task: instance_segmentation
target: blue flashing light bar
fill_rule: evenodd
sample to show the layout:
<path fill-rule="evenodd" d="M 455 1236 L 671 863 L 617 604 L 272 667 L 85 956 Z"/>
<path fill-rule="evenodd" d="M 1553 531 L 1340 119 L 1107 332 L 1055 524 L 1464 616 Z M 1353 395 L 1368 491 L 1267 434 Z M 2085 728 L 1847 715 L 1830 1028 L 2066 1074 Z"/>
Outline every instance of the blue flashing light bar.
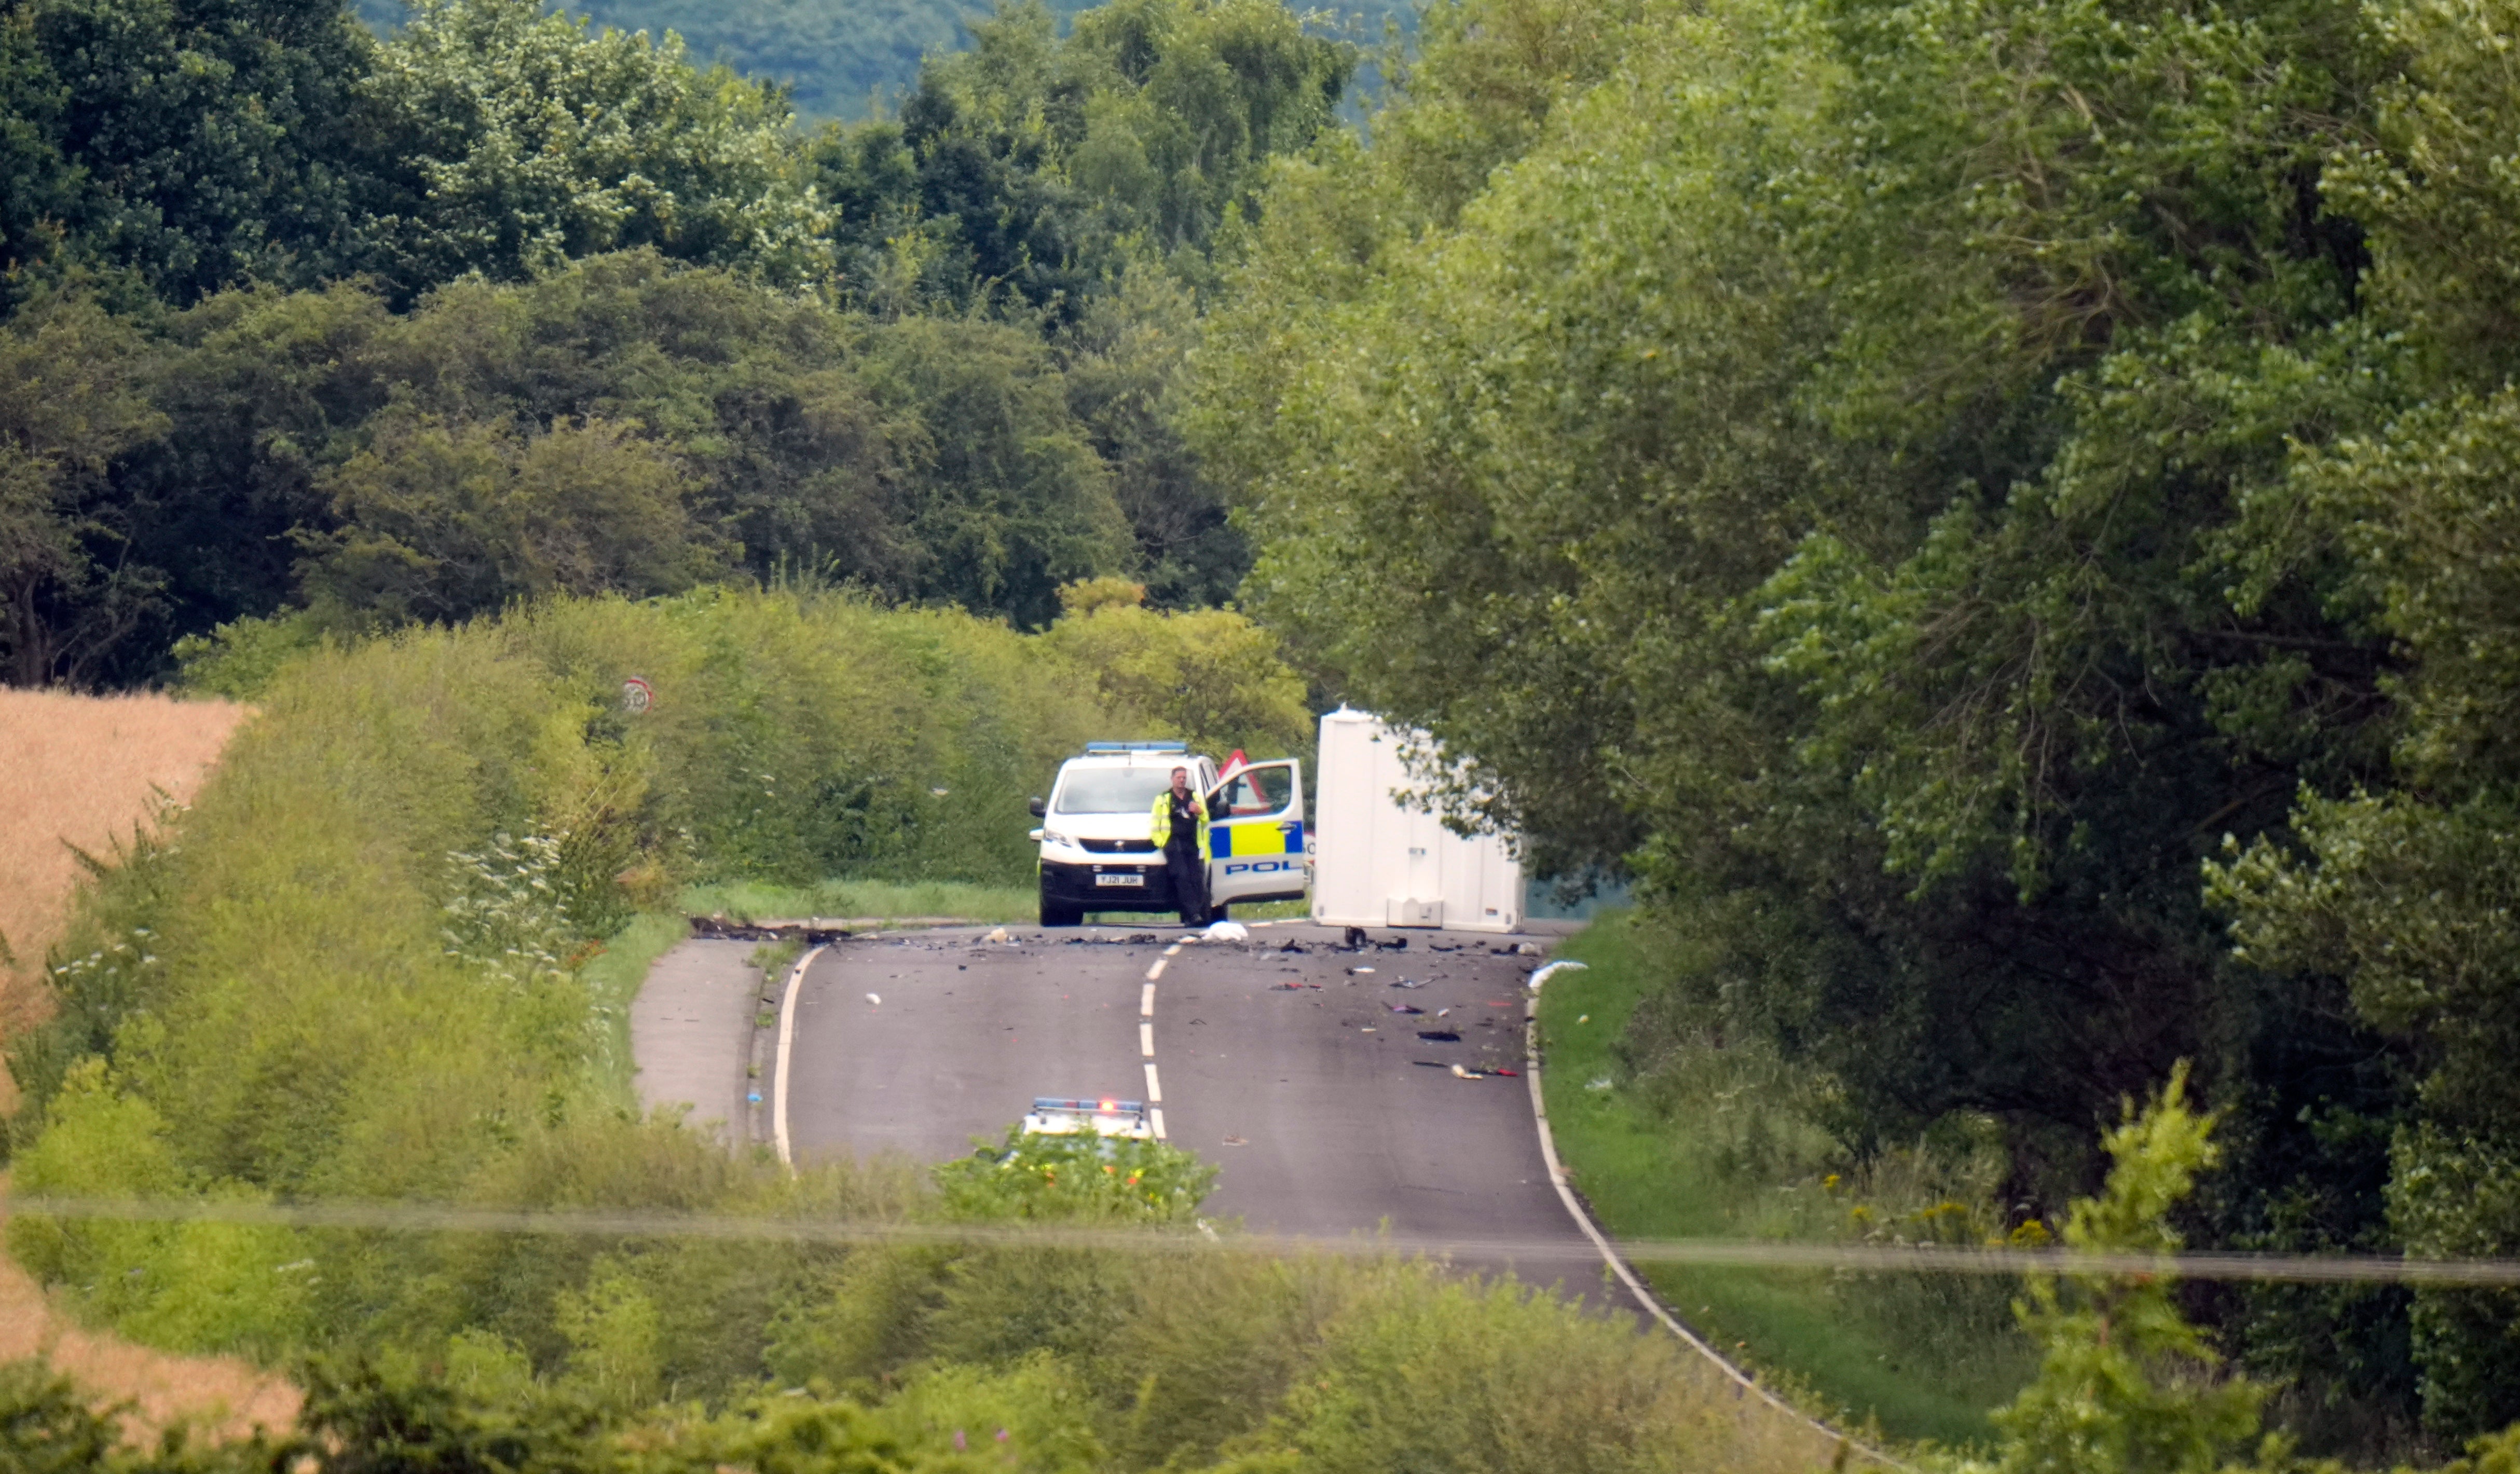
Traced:
<path fill-rule="evenodd" d="M 1134 741 L 1087 741 L 1084 751 L 1089 754 L 1123 753 L 1174 753 L 1187 754 L 1188 748 L 1187 741 L 1180 739 L 1157 739 Z"/>
<path fill-rule="evenodd" d="M 1035 1112 L 1060 1111 L 1093 1114 L 1143 1115 L 1146 1109 L 1144 1102 L 1106 1097 L 1086 1099 L 1055 1097 L 1036 1097 L 1033 1103 Z"/>

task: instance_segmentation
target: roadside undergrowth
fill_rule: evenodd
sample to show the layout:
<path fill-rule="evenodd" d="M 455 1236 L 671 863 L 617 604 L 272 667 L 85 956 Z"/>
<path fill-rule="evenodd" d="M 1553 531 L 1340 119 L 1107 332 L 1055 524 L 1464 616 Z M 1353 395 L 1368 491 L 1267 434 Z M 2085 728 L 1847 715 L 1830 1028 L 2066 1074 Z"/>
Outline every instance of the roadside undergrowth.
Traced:
<path fill-rule="evenodd" d="M 1556 951 L 1587 968 L 1554 974 L 1540 999 L 1550 1123 L 1571 1178 L 1607 1232 L 1629 1238 L 1724 1237 L 1802 1241 L 1980 1243 L 2004 1236 L 1995 1192 L 2002 1158 L 1990 1130 L 1970 1121 L 1944 1122 L 1925 1138 L 1859 1157 L 1822 1128 L 1829 1085 L 1754 1041 L 1731 1039 L 1691 1018 L 1670 979 L 1689 961 L 1685 938 L 1621 912 L 1602 916 Z M 1682 1318 L 1733 1360 L 1795 1387 L 1807 1406 L 1846 1427 L 1873 1424 L 1892 1438 L 1981 1445 L 1993 1435 L 1985 1414 L 2012 1396 L 2035 1369 L 2035 1354 L 2009 1312 L 2020 1285 L 2004 1278 L 1640 1266 L 1641 1272 Z"/>

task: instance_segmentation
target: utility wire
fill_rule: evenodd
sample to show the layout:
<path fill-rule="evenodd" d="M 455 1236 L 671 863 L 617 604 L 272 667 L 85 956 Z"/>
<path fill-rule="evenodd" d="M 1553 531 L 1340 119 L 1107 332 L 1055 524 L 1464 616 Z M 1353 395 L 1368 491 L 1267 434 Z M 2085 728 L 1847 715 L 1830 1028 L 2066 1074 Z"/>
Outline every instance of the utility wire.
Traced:
<path fill-rule="evenodd" d="M 224 1201 L 25 1195 L 8 1202 L 11 1216 L 74 1222 L 204 1223 L 284 1228 L 673 1238 L 809 1243 L 1077 1248 L 1145 1253 L 1406 1255 L 1499 1266 L 1598 1265 L 1596 1251 L 1581 1239 L 1447 1236 L 1386 1231 L 1336 1237 L 1214 1228 L 1203 1221 L 1192 1228 L 991 1224 L 679 1213 L 657 1210 L 543 1210 L 386 1202 L 250 1203 Z M 1721 1239 L 1620 1239 L 1616 1248 L 1630 1262 L 1722 1268 L 1822 1271 L 1866 1273 L 2154 1275 L 2205 1280 L 2308 1283 L 2376 1283 L 2479 1288 L 2520 1288 L 2520 1259 L 2427 1259 L 2366 1254 L 2305 1255 L 2221 1251 L 2139 1252 Z"/>

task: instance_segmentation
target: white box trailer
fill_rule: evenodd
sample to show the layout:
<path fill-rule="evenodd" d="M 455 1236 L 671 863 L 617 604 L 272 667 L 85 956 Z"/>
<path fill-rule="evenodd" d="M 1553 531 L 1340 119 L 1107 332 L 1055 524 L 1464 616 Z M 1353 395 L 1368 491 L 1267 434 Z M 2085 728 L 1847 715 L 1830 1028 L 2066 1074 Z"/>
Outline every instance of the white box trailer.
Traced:
<path fill-rule="evenodd" d="M 1515 931 L 1523 920 L 1524 882 L 1508 837 L 1491 834 L 1463 837 L 1447 828 L 1438 815 L 1414 806 L 1405 797 L 1416 790 L 1402 756 L 1404 748 L 1423 736 L 1391 729 L 1376 717 L 1343 707 L 1321 718 L 1314 837 L 1313 916 L 1321 924 L 1392 927 L 1432 927 L 1500 932 Z"/>

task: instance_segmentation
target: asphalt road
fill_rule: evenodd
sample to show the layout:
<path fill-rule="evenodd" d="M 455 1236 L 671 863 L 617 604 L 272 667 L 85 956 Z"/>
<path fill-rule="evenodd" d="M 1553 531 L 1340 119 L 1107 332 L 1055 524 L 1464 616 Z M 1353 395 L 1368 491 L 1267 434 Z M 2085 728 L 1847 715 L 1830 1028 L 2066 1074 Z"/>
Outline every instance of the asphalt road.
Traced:
<path fill-rule="evenodd" d="M 1505 1240 L 1554 1247 L 1521 1269 L 1526 1278 L 1585 1284 L 1587 1247 L 1548 1180 L 1524 1078 L 1492 1072 L 1522 1067 L 1522 980 L 1538 960 L 1511 952 L 1513 941 L 1470 933 L 1374 932 L 1382 941 L 1407 936 L 1406 950 L 1344 951 L 1334 930 L 1286 922 L 1253 930 L 1249 944 L 1180 943 L 1179 929 L 1147 927 L 1132 943 L 1120 927 L 1053 932 L 1011 927 L 1012 942 L 991 943 L 969 930 L 843 943 L 821 954 L 799 987 L 788 1123 L 799 1160 L 892 1152 L 930 1162 L 969 1151 L 974 1137 L 997 1140 L 1038 1095 L 1114 1095 L 1156 1103 L 1166 1138 L 1223 1169 L 1208 1212 L 1257 1230 L 1332 1237 L 1387 1229 L 1402 1240 Z M 1457 1258 L 1479 1269 L 1513 1268 L 1513 1256 L 1471 1251 Z"/>

